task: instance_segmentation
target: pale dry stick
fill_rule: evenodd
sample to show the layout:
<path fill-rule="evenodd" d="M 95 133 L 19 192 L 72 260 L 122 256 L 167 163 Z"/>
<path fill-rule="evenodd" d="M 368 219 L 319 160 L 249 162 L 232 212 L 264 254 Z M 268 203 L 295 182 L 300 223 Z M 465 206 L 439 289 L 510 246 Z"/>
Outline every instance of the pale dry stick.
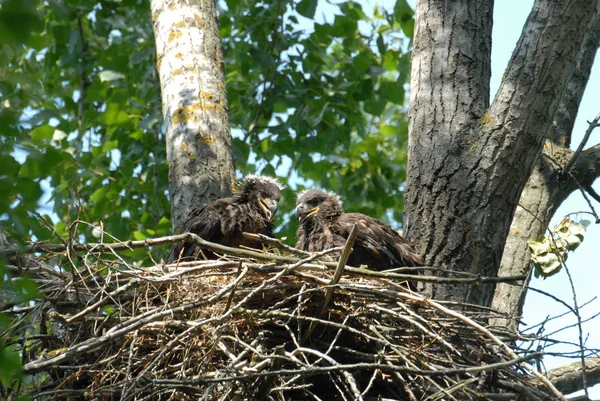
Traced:
<path fill-rule="evenodd" d="M 70 323 L 103 305 L 115 296 L 141 283 L 141 280 L 135 279 L 128 283 L 116 289 L 108 294 L 109 296 L 102 298 L 93 304 L 89 306 L 72 316 L 64 320 L 66 323 Z"/>
<path fill-rule="evenodd" d="M 344 268 L 352 250 L 357 234 L 357 226 L 358 225 L 354 224 L 343 248 L 342 253 L 338 261 L 338 264 L 331 280 L 328 287 L 319 312 L 317 317 L 323 316 L 322 315 L 329 305 L 335 288 L 334 286 L 338 283 L 344 271 Z"/>
<path fill-rule="evenodd" d="M 403 354 L 384 336 L 378 331 L 377 331 L 375 327 L 371 327 L 371 330 L 375 332 L 377 336 L 389 346 L 393 352 L 403 360 L 404 360 L 405 364 L 415 369 L 422 369 L 422 366 L 425 365 L 429 367 L 433 371 L 437 370 L 431 365 L 424 361 L 422 361 L 422 365 L 420 368 L 413 362 Z M 429 376 L 425 376 L 425 379 L 429 382 L 440 391 L 445 391 L 444 387 L 437 383 L 433 378 Z M 397 378 L 403 383 L 406 381 L 400 377 L 400 372 L 394 372 L 396 378 Z M 458 401 L 455 397 L 450 394 L 447 395 L 454 401 Z M 386 361 L 388 366 L 393 366 L 390 361 Z"/>
<path fill-rule="evenodd" d="M 162 359 L 167 352 L 168 352 L 178 343 L 184 338 L 199 327 L 199 324 L 192 325 L 193 326 L 176 336 L 163 347 L 163 348 L 150 364 L 145 367 L 138 376 L 139 377 L 143 376 L 147 372 L 152 370 Z M 245 276 L 248 271 L 248 267 L 243 267 L 240 273 L 236 278 L 231 284 L 227 286 L 231 290 L 233 290 Z M 213 322 L 222 322 L 227 317 L 231 314 L 231 310 L 228 310 L 220 316 L 211 318 Z"/>
<path fill-rule="evenodd" d="M 301 347 L 296 337 L 291 329 L 288 324 L 283 324 L 284 327 L 291 339 L 296 348 L 297 349 L 299 349 Z M 309 363 L 308 358 L 303 354 L 301 354 L 305 359 L 304 363 L 308 365 Z"/>
<path fill-rule="evenodd" d="M 311 261 L 329 253 L 340 251 L 342 248 L 335 248 L 312 255 L 320 255 L 313 257 L 299 260 L 298 258 L 245 250 L 238 248 L 229 247 L 207 241 L 192 233 L 175 235 L 137 241 L 126 241 L 118 243 L 102 243 L 74 244 L 68 248 L 77 251 L 88 251 L 93 248 L 95 252 L 101 252 L 110 249 L 115 251 L 169 244 L 176 242 L 188 242 L 195 243 L 209 250 L 234 256 L 251 258 L 259 260 L 277 261 L 287 263 L 296 263 L 310 259 Z M 368 277 L 395 279 L 406 281 L 417 281 L 439 283 L 460 283 L 469 284 L 523 281 L 525 275 L 501 277 L 480 277 L 456 278 L 390 273 L 346 266 L 345 273 Z M 21 249 L 14 247 L 0 248 L 0 257 L 24 253 L 42 252 L 47 251 L 52 252 L 65 251 L 67 247 L 61 244 L 53 244 L 37 243 Z M 321 265 L 336 269 L 338 263 L 330 262 L 322 262 Z"/>
<path fill-rule="evenodd" d="M 243 236 L 247 238 L 252 240 L 259 241 L 266 244 L 271 245 L 281 250 L 297 255 L 301 257 L 307 257 L 311 255 L 309 252 L 303 251 L 297 248 L 295 248 L 283 243 L 279 239 L 270 237 L 263 234 L 259 234 L 243 232 Z"/>
<path fill-rule="evenodd" d="M 231 363 L 233 363 L 238 359 L 237 355 L 236 355 L 229 350 L 225 344 L 221 341 L 219 341 L 217 345 L 220 350 L 231 360 Z"/>
<path fill-rule="evenodd" d="M 361 393 L 362 396 L 365 396 L 371 388 L 373 385 L 379 373 L 377 370 L 374 370 L 369 381 L 365 387 L 365 388 Z"/>
<path fill-rule="evenodd" d="M 243 360 L 251 351 L 257 355 L 260 355 L 260 351 L 256 347 L 260 341 L 264 340 L 264 336 L 261 331 L 257 337 L 250 344 L 246 344 L 246 343 L 232 336 L 223 336 L 222 339 L 228 339 L 239 344 L 243 344 L 244 349 L 235 359 L 230 366 L 231 366 L 238 370 L 247 366 L 247 361 Z M 243 363 L 243 365 L 240 364 Z"/>
<path fill-rule="evenodd" d="M 517 354 L 513 351 L 503 342 L 487 329 L 471 319 L 459 313 L 449 309 L 430 299 L 419 296 L 408 294 L 398 294 L 400 297 L 429 306 L 436 309 L 445 314 L 456 318 L 479 331 L 494 342 L 496 344 L 509 356 L 514 359 L 518 359 Z M 527 370 L 547 386 L 552 392 L 555 395 L 562 401 L 566 401 L 565 397 L 556 388 L 549 380 L 524 361 L 519 364 Z"/>
<path fill-rule="evenodd" d="M 312 354 L 320 358 L 318 360 L 324 360 L 333 366 L 339 366 L 338 362 L 330 356 L 316 350 L 309 348 L 301 347 L 293 351 L 293 353 L 299 352 L 304 353 Z M 354 378 L 348 371 L 342 370 L 341 372 L 349 386 L 354 397 L 354 400 L 363 400 L 362 395 Z"/>
<path fill-rule="evenodd" d="M 371 304 L 366 307 L 372 309 L 383 312 L 395 317 L 400 320 L 404 320 L 416 326 L 423 332 L 435 339 L 452 351 L 460 355 L 461 355 L 460 351 L 459 351 L 438 334 L 429 330 L 420 323 L 406 316 L 404 316 L 393 310 L 380 306 L 376 304 Z"/>
<path fill-rule="evenodd" d="M 595 128 L 600 127 L 600 113 L 590 122 L 588 121 L 589 126 L 587 128 L 583 138 L 578 147 L 563 169 L 562 173 L 563 177 L 567 177 L 566 176 L 569 172 L 569 171 L 574 164 L 577 159 L 581 154 L 592 132 Z"/>
<path fill-rule="evenodd" d="M 341 385 L 349 389 L 353 396 L 352 401 L 363 400 L 362 395 L 354 378 L 348 371 L 341 369 L 340 371 L 346 382 L 345 384 L 338 375 L 333 376 L 333 382 L 341 396 L 345 399 L 344 390 L 339 386 Z M 341 366 L 333 358 L 318 351 L 310 348 L 299 348 L 301 349 L 294 350 L 293 353 L 300 352 L 302 353 L 313 354 L 318 357 L 317 361 L 325 360 L 332 366 Z M 318 362 L 316 362 L 308 367 L 308 372 Z M 336 384 L 336 380 L 340 382 L 340 385 Z M 331 378 L 333 372 L 329 372 Z"/>
<path fill-rule="evenodd" d="M 232 308 L 228 310 L 218 318 L 206 319 L 206 322 L 213 321 L 222 321 L 234 312 L 240 309 L 246 302 L 254 297 L 258 293 L 264 289 L 267 285 L 277 281 L 284 275 L 298 266 L 305 262 L 301 260 L 296 263 L 288 266 L 270 278 L 262 281 L 260 285 L 253 290 L 235 305 Z M 226 287 L 228 291 L 232 288 L 235 288 L 248 271 L 248 267 L 244 267 L 242 273 L 230 284 Z M 155 361 L 159 360 L 164 350 L 168 347 L 165 347 L 161 353 L 139 376 L 140 377 L 147 371 L 149 367 L 153 365 Z M 319 254 L 313 254 L 304 260 L 310 261 L 321 256 L 322 252 Z M 196 328 L 194 327 L 187 330 L 194 329 Z M 329 252 L 334 250 L 328 250 Z"/>
<path fill-rule="evenodd" d="M 466 385 L 477 382 L 480 378 L 470 378 L 457 383 L 453 383 L 450 387 L 442 388 L 438 393 L 430 395 L 426 400 L 433 400 L 431 401 L 440 400 L 444 400 L 444 397 L 451 396 L 456 399 L 452 394 L 459 390 L 464 388 L 466 391 L 471 390 Z"/>
<path fill-rule="evenodd" d="M 30 374 L 39 372 L 56 364 L 67 361 L 77 356 L 87 352 L 91 352 L 112 341 L 123 336 L 127 333 L 153 321 L 184 311 L 215 303 L 230 291 L 232 285 L 237 285 L 237 279 L 230 284 L 224 287 L 216 293 L 198 300 L 169 310 L 156 312 L 156 309 L 144 313 L 115 326 L 109 330 L 102 336 L 86 340 L 68 349 L 59 355 L 49 358 L 40 358 L 24 365 L 23 369 L 24 373 Z M 209 318 L 197 323 L 200 325 L 209 323 L 218 319 L 215 318 Z"/>
<path fill-rule="evenodd" d="M 340 327 L 337 332 L 335 336 L 330 345 L 325 353 L 327 356 L 333 350 L 343 330 Z M 346 325 L 350 317 L 349 313 L 348 315 L 346 315 L 343 322 L 342 321 L 342 325 Z"/>
<path fill-rule="evenodd" d="M 467 368 L 458 368 L 435 370 L 425 370 L 418 368 L 407 368 L 379 363 L 364 363 L 342 364 L 334 366 L 311 366 L 310 374 L 335 372 L 346 370 L 346 371 L 379 369 L 387 372 L 396 372 L 427 376 L 445 376 L 459 374 L 479 373 L 485 371 L 492 371 L 513 366 L 527 360 L 533 359 L 540 356 L 540 352 L 529 355 L 512 360 L 480 366 L 476 366 Z M 289 369 L 280 369 L 237 376 L 219 377 L 195 377 L 185 381 L 190 385 L 199 385 L 218 382 L 223 382 L 236 381 L 246 379 L 251 379 L 269 376 L 274 376 L 304 374 L 309 373 L 305 370 Z M 178 381 L 170 379 L 157 379 L 152 382 L 157 385 L 179 384 Z M 301 362 L 296 358 L 297 363 Z"/>
<path fill-rule="evenodd" d="M 328 307 L 333 295 L 335 289 L 335 285 L 337 285 L 342 275 L 356 238 L 357 234 L 357 225 L 354 224 L 344 246 L 333 276 L 329 283 L 323 300 L 319 310 L 316 316 L 318 319 L 322 316 Z M 304 335 L 304 340 L 310 338 L 317 324 L 311 323 Z"/>
<path fill-rule="evenodd" d="M 308 316 L 296 316 L 292 314 L 280 311 L 267 311 L 263 312 L 255 313 L 256 316 L 269 318 L 274 317 L 289 319 L 295 319 L 305 321 L 309 323 L 314 322 L 327 326 L 329 326 L 337 328 L 341 328 L 349 332 L 365 338 L 365 339 L 370 340 L 381 343 L 385 343 L 379 339 L 352 327 L 348 326 L 332 321 L 325 320 L 312 317 Z M 246 313 L 249 313 L 253 311 L 250 311 Z"/>
<path fill-rule="evenodd" d="M 164 283 L 173 280 L 182 275 L 191 273 L 200 270 L 204 270 L 214 266 L 210 265 L 211 266 L 198 266 L 187 269 L 172 272 L 161 277 L 152 276 L 146 277 L 138 276 L 122 286 L 107 294 L 109 296 L 101 299 L 74 315 L 66 319 L 65 318 L 66 323 L 70 323 L 82 316 L 92 311 L 105 304 L 110 299 L 114 301 L 113 297 L 140 284 L 144 281 Z M 217 267 L 223 267 L 220 263 Z M 236 267 L 238 264 L 236 261 L 235 263 Z"/>
<path fill-rule="evenodd" d="M 98 290 L 97 296 L 101 297 L 103 294 L 110 298 L 109 293 L 108 293 L 106 289 L 108 286 L 108 280 L 110 277 L 104 280 L 104 285 L 101 285 L 98 280 L 97 275 L 93 270 L 88 261 L 89 252 L 83 258 L 83 263 L 90 277 Z M 93 291 L 88 287 L 85 279 L 81 275 L 78 270 L 77 273 L 80 277 L 80 281 L 89 293 L 93 293 Z M 111 298 L 111 299 L 115 304 L 119 304 L 116 300 Z M 77 285 L 77 283 L 74 284 Z"/>
<path fill-rule="evenodd" d="M 125 373 L 125 377 L 123 380 L 123 385 L 121 390 L 122 398 L 126 398 L 127 394 L 127 390 L 126 387 L 127 381 L 131 373 L 132 362 L 133 358 L 133 352 L 135 343 L 138 337 L 139 330 L 136 330 L 133 335 L 130 345 L 127 368 Z"/>

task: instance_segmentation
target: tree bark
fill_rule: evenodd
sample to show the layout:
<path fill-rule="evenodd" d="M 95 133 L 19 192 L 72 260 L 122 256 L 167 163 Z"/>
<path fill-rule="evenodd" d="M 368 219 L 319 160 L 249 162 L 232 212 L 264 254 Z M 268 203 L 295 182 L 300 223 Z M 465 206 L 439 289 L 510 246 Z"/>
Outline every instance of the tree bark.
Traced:
<path fill-rule="evenodd" d="M 545 376 L 564 394 L 569 394 L 582 389 L 583 378 L 583 371 L 581 362 L 579 361 L 548 371 Z M 600 382 L 600 357 L 592 357 L 585 360 L 586 368 L 586 380 L 589 386 L 592 386 Z"/>
<path fill-rule="evenodd" d="M 577 68 L 569 82 L 565 95 L 557 111 L 553 126 L 540 158 L 521 195 L 506 242 L 498 276 L 526 275 L 531 271 L 530 254 L 526 239 L 537 238 L 544 234 L 556 210 L 571 193 L 592 184 L 600 172 L 597 168 L 594 159 L 599 155 L 592 149 L 583 154 L 583 160 L 579 159 L 576 168 L 572 170 L 570 176 L 563 177 L 562 172 L 568 160 L 573 156 L 573 152 L 569 150 L 575 118 L 590 75 L 597 50 L 600 44 L 600 12 L 596 12 L 591 28 L 586 36 L 578 58 Z M 506 315 L 507 319 L 496 319 L 492 324 L 514 331 L 518 326 L 518 318 L 522 313 L 524 298 L 523 286 L 511 285 L 500 283 L 496 289 L 492 307 Z"/>
<path fill-rule="evenodd" d="M 227 100 L 223 69 L 222 53 L 215 1 L 187 0 L 152 0 L 151 4 L 157 52 L 157 66 L 161 82 L 163 113 L 167 134 L 167 159 L 169 166 L 169 189 L 171 197 L 173 232 L 179 232 L 191 208 L 203 206 L 216 198 L 230 195 L 235 178 L 235 172 L 231 146 Z"/>
<path fill-rule="evenodd" d="M 440 268 L 440 274 L 452 270 L 490 276 L 497 275 L 506 238 L 519 197 L 529 177 L 549 131 L 557 108 L 576 65 L 577 57 L 598 1 L 578 0 L 567 2 L 536 0 L 492 106 L 488 108 L 490 68 L 492 1 L 452 2 L 437 0 L 423 0 L 417 4 L 411 86 L 411 107 L 409 113 L 409 158 L 406 195 L 408 235 L 425 257 L 426 263 Z M 432 288 L 432 295 L 439 299 L 490 305 L 494 292 L 493 286 L 446 285 Z"/>

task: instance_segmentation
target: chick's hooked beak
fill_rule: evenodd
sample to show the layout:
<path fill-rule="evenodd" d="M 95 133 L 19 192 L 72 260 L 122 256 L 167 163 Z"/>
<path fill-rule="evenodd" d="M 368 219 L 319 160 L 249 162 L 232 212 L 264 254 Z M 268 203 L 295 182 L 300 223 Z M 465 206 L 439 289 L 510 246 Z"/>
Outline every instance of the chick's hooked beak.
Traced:
<path fill-rule="evenodd" d="M 258 200 L 258 204 L 265 214 L 268 220 L 269 221 L 273 221 L 272 220 L 276 214 L 278 209 L 278 202 L 275 200 L 268 198 L 263 198 L 259 197 Z"/>
<path fill-rule="evenodd" d="M 303 204 L 299 204 L 296 208 L 295 213 L 298 221 L 302 222 L 303 221 L 308 218 L 311 218 L 318 213 L 319 207 L 318 206 L 308 210 L 309 211 L 305 212 L 306 206 Z"/>

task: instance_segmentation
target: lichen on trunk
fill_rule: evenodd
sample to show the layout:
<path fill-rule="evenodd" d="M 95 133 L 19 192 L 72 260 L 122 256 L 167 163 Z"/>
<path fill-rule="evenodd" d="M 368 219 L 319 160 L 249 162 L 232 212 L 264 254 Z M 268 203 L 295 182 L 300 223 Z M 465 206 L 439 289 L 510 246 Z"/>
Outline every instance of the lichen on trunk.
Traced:
<path fill-rule="evenodd" d="M 235 179 L 235 173 L 232 154 L 227 101 L 223 69 L 223 61 L 215 1 L 152 0 L 151 4 L 157 51 L 157 66 L 161 82 L 163 113 L 167 134 L 167 159 L 169 166 L 169 191 L 171 196 L 173 228 L 175 232 L 180 230 L 191 208 L 202 206 L 217 198 L 229 195 Z"/>

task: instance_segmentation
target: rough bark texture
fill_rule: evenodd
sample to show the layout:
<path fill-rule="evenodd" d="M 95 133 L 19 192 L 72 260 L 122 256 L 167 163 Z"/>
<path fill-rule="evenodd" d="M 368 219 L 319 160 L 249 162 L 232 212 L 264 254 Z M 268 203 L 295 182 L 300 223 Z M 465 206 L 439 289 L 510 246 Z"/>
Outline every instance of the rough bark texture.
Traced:
<path fill-rule="evenodd" d="M 163 112 L 167 135 L 167 157 L 169 165 L 169 187 L 171 198 L 173 227 L 175 232 L 180 230 L 191 208 L 195 206 L 202 206 L 217 198 L 230 195 L 235 176 L 231 144 L 226 93 L 224 81 L 222 54 L 215 0 L 151 0 L 157 54 L 157 65 L 161 81 Z"/>
<path fill-rule="evenodd" d="M 552 217 L 563 201 L 574 191 L 592 184 L 600 172 L 594 159 L 600 155 L 592 149 L 583 154 L 569 176 L 561 177 L 563 168 L 573 154 L 568 148 L 571 141 L 572 131 L 581 100 L 590 75 L 595 56 L 600 42 L 600 12 L 597 12 L 592 23 L 592 28 L 587 34 L 580 52 L 577 67 L 567 86 L 567 90 L 557 111 L 554 123 L 542 153 L 521 195 L 506 242 L 498 276 L 525 275 L 529 273 L 531 266 L 529 249 L 527 243 L 527 238 L 536 238 L 545 233 Z M 492 305 L 494 309 L 506 314 L 510 318 L 498 320 L 492 323 L 512 331 L 516 330 L 522 310 L 524 299 L 523 287 L 501 283 L 497 286 Z"/>
<path fill-rule="evenodd" d="M 564 394 L 569 394 L 582 389 L 582 381 L 583 371 L 581 362 L 580 361 L 551 370 L 546 374 L 547 378 Z M 600 382 L 600 357 L 593 357 L 585 359 L 586 369 L 586 378 L 588 385 L 592 386 Z"/>
<path fill-rule="evenodd" d="M 491 106 L 487 108 L 490 68 L 492 1 L 456 2 L 426 0 L 417 3 L 414 52 L 412 67 L 409 152 L 406 211 L 409 225 L 408 237 L 418 245 L 428 264 L 444 269 L 493 276 L 497 274 L 505 241 L 520 194 L 531 172 L 552 124 L 556 109 L 574 70 L 581 45 L 597 6 L 597 1 L 577 0 L 568 2 L 536 1 L 510 62 L 498 93 Z M 493 286 L 471 286 L 454 285 L 434 287 L 432 295 L 439 299 L 463 301 L 490 306 L 494 290 Z"/>

